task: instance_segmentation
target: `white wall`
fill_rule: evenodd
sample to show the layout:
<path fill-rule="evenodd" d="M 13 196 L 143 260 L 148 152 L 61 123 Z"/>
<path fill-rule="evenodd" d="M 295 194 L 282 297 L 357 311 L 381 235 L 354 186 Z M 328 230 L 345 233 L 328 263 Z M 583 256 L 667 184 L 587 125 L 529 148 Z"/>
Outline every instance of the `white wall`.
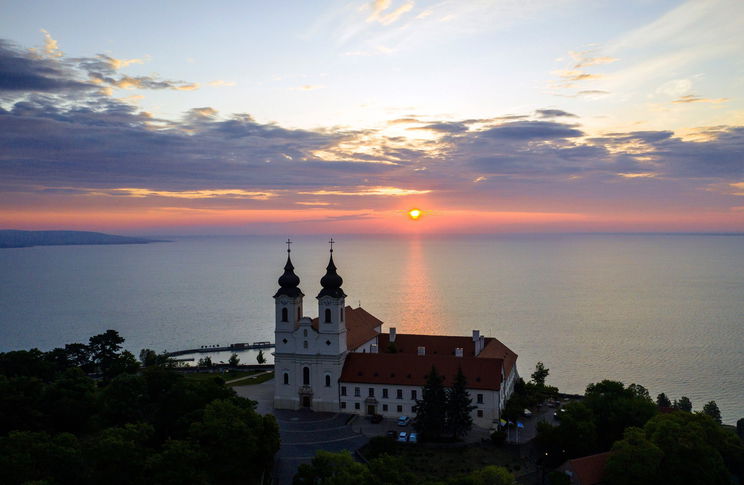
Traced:
<path fill-rule="evenodd" d="M 339 395 L 339 411 L 352 414 L 367 415 L 367 406 L 371 404 L 375 406 L 375 412 L 389 418 L 396 418 L 403 415 L 413 418 L 416 414 L 412 407 L 416 405 L 415 399 L 412 399 L 411 391 L 416 391 L 416 398 L 420 400 L 423 392 L 421 387 L 413 386 L 378 384 L 350 383 L 340 382 L 341 394 L 346 387 L 346 395 Z M 499 419 L 501 407 L 500 402 L 500 391 L 468 389 L 473 405 L 477 407 L 472 412 L 474 425 L 484 428 L 490 428 L 494 419 Z M 374 397 L 369 398 L 369 388 L 373 388 Z M 483 403 L 478 403 L 478 393 L 482 395 Z M 398 390 L 402 390 L 402 399 L 398 399 Z M 359 396 L 355 396 L 355 390 L 359 388 Z M 383 397 L 385 388 L 387 391 L 387 398 Z M 347 403 L 344 409 L 341 403 Z M 480 409 L 482 416 L 477 416 Z"/>

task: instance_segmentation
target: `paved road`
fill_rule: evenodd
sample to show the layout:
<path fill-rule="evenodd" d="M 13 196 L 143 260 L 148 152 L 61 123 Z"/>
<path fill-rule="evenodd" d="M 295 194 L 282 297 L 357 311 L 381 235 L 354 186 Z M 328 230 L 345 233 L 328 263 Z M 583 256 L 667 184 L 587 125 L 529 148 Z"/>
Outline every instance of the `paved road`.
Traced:
<path fill-rule="evenodd" d="M 276 416 L 280 428 L 281 447 L 276 456 L 274 475 L 279 485 L 290 485 L 300 463 L 310 463 L 318 449 L 335 452 L 343 450 L 355 451 L 369 441 L 367 437 L 353 430 L 348 423 L 352 416 L 347 414 L 314 412 L 306 410 L 294 411 L 273 409 L 274 380 L 256 385 L 234 387 L 238 395 L 257 401 L 257 412 L 264 414 L 270 413 Z"/>

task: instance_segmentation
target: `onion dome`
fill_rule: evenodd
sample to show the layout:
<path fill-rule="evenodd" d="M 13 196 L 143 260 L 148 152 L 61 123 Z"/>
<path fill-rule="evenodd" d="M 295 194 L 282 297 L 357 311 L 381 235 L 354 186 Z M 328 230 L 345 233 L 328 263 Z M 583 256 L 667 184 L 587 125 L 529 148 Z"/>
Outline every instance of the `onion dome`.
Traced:
<path fill-rule="evenodd" d="M 333 250 L 331 247 L 330 254 L 330 259 L 327 267 L 326 268 L 326 274 L 321 278 L 320 282 L 322 286 L 322 289 L 316 298 L 320 298 L 324 296 L 330 296 L 334 298 L 343 298 L 346 296 L 341 287 L 343 280 L 341 276 L 336 273 L 337 269 L 333 261 L 332 254 Z"/>
<path fill-rule="evenodd" d="M 298 286 L 300 282 L 300 278 L 294 273 L 294 267 L 291 261 L 290 254 L 291 251 L 288 246 L 287 254 L 288 253 L 287 261 L 284 267 L 284 273 L 279 277 L 278 282 L 280 287 L 274 297 L 283 296 L 291 297 L 304 296 Z"/>

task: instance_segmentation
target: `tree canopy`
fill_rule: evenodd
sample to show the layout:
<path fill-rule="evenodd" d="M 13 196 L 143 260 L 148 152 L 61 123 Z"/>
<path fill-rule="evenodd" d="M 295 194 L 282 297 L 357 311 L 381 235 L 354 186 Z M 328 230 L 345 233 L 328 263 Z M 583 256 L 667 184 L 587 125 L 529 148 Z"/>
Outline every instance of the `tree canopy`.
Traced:
<path fill-rule="evenodd" d="M 279 444 L 278 427 L 274 417 L 256 414 L 253 402 L 239 397 L 218 378 L 202 380 L 188 379 L 172 370 L 165 359 L 159 366 L 157 360 L 141 371 L 131 354 L 122 349 L 123 340 L 114 330 L 90 338 L 90 345 L 70 344 L 46 353 L 36 350 L 0 353 L 0 481 L 9 485 L 34 482 L 87 485 L 101 483 L 205 484 L 259 483 L 263 474 L 270 470 Z M 86 372 L 101 376 L 97 380 L 87 377 Z"/>

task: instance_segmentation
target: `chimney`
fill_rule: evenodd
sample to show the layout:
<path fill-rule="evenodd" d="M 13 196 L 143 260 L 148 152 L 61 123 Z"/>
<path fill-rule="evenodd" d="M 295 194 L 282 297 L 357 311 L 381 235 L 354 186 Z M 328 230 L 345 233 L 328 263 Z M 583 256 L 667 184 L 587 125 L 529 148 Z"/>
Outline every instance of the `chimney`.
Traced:
<path fill-rule="evenodd" d="M 418 353 L 417 351 L 418 356 L 425 356 L 426 354 L 425 347 L 423 346 L 419 346 L 418 349 Z"/>
<path fill-rule="evenodd" d="M 477 343 L 476 350 L 476 356 L 482 351 L 485 345 L 485 340 L 484 336 L 480 336 L 480 337 Z"/>
<path fill-rule="evenodd" d="M 455 351 L 455 356 L 458 357 L 463 357 L 463 348 L 456 348 Z"/>
<path fill-rule="evenodd" d="M 391 327 L 389 331 L 389 342 L 391 343 L 395 342 L 396 338 L 396 329 L 395 327 Z"/>
<path fill-rule="evenodd" d="M 472 335 L 473 342 L 475 342 L 479 339 L 480 335 L 480 334 L 479 330 L 473 330 Z"/>
<path fill-rule="evenodd" d="M 370 347 L 370 353 L 378 353 L 378 345 L 376 344 L 371 344 Z"/>

